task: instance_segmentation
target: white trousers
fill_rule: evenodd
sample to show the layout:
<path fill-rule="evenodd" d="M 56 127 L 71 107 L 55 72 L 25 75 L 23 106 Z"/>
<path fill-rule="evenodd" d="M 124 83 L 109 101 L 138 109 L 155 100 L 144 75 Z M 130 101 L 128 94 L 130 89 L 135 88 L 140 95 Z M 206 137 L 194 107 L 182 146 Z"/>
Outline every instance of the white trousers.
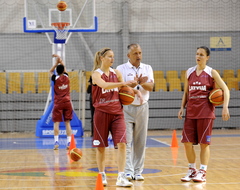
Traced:
<path fill-rule="evenodd" d="M 126 128 L 127 134 L 126 133 L 127 141 L 127 151 L 126 160 L 125 173 L 131 174 L 133 176 L 142 173 L 144 166 L 145 155 L 145 151 L 147 135 L 148 128 L 149 110 L 149 106 L 147 101 L 145 104 L 138 106 L 130 105 L 124 106 L 124 115 L 126 124 Z"/>

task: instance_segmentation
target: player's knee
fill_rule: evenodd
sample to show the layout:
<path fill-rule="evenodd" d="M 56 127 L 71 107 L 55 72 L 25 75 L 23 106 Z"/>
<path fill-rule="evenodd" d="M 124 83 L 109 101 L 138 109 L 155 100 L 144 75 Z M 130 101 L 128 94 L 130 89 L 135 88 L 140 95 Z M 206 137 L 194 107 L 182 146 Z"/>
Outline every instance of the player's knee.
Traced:
<path fill-rule="evenodd" d="M 118 144 L 117 143 L 118 149 L 122 149 L 125 150 L 126 148 L 126 143 L 119 143 Z"/>

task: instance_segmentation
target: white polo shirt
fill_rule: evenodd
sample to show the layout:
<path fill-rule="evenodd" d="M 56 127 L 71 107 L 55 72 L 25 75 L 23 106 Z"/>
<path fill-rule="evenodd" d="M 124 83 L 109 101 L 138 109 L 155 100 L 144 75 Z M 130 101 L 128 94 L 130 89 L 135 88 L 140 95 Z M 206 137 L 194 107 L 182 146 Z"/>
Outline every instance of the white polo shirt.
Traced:
<path fill-rule="evenodd" d="M 138 77 L 142 74 L 142 76 L 146 76 L 148 77 L 148 81 L 146 82 L 154 82 L 153 73 L 152 67 L 150 65 L 142 63 L 140 63 L 140 65 L 138 68 L 134 67 L 128 60 L 128 62 L 118 66 L 117 67 L 116 69 L 120 71 L 122 74 L 124 81 L 134 80 L 134 78 L 136 75 L 137 73 Z M 149 99 L 149 91 L 145 90 L 141 85 L 139 85 L 135 87 L 135 89 L 139 88 L 140 92 L 142 93 L 143 99 L 144 99 L 143 104 L 147 102 Z M 133 105 L 140 105 L 140 100 L 135 94 L 135 98 L 132 104 Z"/>

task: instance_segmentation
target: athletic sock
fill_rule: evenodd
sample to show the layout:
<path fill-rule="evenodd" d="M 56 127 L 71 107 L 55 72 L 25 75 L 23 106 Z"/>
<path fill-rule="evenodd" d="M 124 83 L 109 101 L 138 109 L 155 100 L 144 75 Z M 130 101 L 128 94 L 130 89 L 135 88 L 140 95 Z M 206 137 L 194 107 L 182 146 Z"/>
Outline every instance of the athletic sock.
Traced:
<path fill-rule="evenodd" d="M 207 165 L 202 165 L 201 163 L 200 168 L 201 169 L 205 171 L 207 170 Z"/>
<path fill-rule="evenodd" d="M 56 141 L 54 142 L 59 141 L 59 136 L 57 135 L 58 136 L 54 136 L 54 141 Z"/>
<path fill-rule="evenodd" d="M 71 142 L 71 136 L 67 136 L 67 143 Z"/>
<path fill-rule="evenodd" d="M 192 168 L 196 169 L 196 163 L 189 163 L 188 166 L 190 168 Z"/>

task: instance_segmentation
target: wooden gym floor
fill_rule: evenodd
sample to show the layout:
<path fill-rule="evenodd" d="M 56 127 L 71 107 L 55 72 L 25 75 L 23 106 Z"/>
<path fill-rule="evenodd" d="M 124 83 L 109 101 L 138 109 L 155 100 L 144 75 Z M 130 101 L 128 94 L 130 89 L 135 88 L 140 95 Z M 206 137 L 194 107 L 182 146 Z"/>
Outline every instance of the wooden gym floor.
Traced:
<path fill-rule="evenodd" d="M 34 134 L 28 133 L 0 133 L 0 189 L 23 190 L 38 190 L 42 189 L 53 190 L 96 190 L 97 168 L 95 156 L 95 149 L 91 147 L 91 138 L 86 131 L 83 138 L 75 138 L 77 147 L 83 151 L 83 156 L 81 160 L 77 162 L 71 162 L 65 149 L 66 138 L 60 138 L 60 149 L 57 151 L 52 150 L 53 142 L 53 138 L 36 138 Z M 116 153 L 111 144 L 106 152 L 106 172 L 109 185 L 103 190 L 122 190 L 126 189 L 137 190 L 226 190 L 240 190 L 240 129 L 222 130 L 215 129 L 213 132 L 210 161 L 208 167 L 206 183 L 181 182 L 180 178 L 186 174 L 188 168 L 183 146 L 180 142 L 181 134 L 181 130 L 177 131 L 177 137 L 179 148 L 171 148 L 172 136 L 172 130 L 149 131 L 147 143 L 146 154 L 145 167 L 143 175 L 146 179 L 142 182 L 133 180 L 134 186 L 130 188 L 122 188 L 115 185 L 117 176 L 116 161 Z M 195 146 L 197 154 L 199 156 L 199 146 Z M 199 167 L 199 158 L 196 165 Z"/>

